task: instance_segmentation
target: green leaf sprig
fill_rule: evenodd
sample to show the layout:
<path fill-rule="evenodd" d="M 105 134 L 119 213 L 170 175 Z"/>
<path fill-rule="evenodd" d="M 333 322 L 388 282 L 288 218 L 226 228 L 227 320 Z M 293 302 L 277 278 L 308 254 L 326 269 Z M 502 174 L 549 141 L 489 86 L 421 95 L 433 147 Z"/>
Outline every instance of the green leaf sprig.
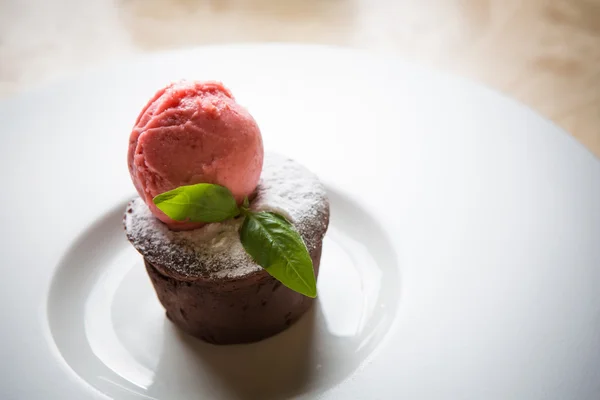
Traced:
<path fill-rule="evenodd" d="M 177 221 L 200 222 L 210 223 L 224 221 L 242 215 L 244 219 L 239 232 L 241 244 L 256 263 L 265 269 L 268 273 L 287 287 L 306 296 L 314 298 L 317 294 L 315 277 L 312 260 L 303 240 L 292 224 L 279 214 L 271 212 L 255 212 L 250 210 L 248 198 L 239 208 L 230 190 L 225 187 L 213 184 L 202 183 L 193 185 L 182 186 L 154 197 L 153 203 L 170 218 Z"/>

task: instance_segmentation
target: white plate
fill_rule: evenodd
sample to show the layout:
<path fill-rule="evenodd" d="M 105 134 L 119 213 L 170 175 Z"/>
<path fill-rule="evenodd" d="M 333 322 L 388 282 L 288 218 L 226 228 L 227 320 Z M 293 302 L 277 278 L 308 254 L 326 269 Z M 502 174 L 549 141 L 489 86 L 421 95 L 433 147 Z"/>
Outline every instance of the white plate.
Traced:
<path fill-rule="evenodd" d="M 0 395 L 2 399 L 70 399 L 98 398 L 131 399 L 266 399 L 290 396 L 332 399 L 596 399 L 600 389 L 600 162 L 567 134 L 525 108 L 483 87 L 394 60 L 378 58 L 354 51 L 317 47 L 269 45 L 216 47 L 165 54 L 102 70 L 0 103 L 2 201 L 0 211 L 1 296 L 2 312 Z M 288 331 L 257 344 L 223 347 L 209 345 L 182 335 L 165 319 L 137 255 L 122 233 L 121 218 L 125 202 L 135 194 L 125 164 L 129 131 L 142 105 L 161 85 L 178 78 L 222 79 L 259 122 L 267 148 L 292 156 L 317 172 L 329 187 L 333 221 L 325 243 L 317 306 Z"/>

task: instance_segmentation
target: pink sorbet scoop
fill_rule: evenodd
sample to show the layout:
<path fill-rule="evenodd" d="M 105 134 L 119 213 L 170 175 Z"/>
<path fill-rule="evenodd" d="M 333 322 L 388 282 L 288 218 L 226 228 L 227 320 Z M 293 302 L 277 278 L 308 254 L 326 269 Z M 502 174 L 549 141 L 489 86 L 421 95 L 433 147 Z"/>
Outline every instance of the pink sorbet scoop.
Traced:
<path fill-rule="evenodd" d="M 129 139 L 128 166 L 135 187 L 154 215 L 174 230 L 195 229 L 202 223 L 179 222 L 170 219 L 152 203 L 152 199 L 157 195 L 180 186 L 201 183 L 212 183 L 227 187 L 240 203 L 255 190 L 261 173 L 264 153 L 261 134 L 258 126 L 248 111 L 238 104 L 229 90 L 217 82 L 200 82 L 182 81 L 171 84 L 157 92 L 140 113 Z"/>

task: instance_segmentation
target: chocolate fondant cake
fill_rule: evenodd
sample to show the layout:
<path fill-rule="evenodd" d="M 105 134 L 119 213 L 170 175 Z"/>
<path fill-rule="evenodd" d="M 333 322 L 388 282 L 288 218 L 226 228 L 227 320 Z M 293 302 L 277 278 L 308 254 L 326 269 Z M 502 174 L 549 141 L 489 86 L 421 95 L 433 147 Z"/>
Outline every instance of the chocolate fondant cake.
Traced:
<path fill-rule="evenodd" d="M 285 329 L 297 320 L 312 304 L 313 300 L 284 286 L 253 261 L 243 248 L 239 236 L 241 218 L 210 224 L 191 231 L 173 231 L 155 217 L 142 199 L 137 198 L 128 205 L 124 220 L 127 238 L 144 258 L 145 265 L 160 301 L 166 310 L 168 318 L 185 331 L 206 341 L 219 344 L 252 342 L 271 336 Z M 251 210 L 277 212 L 289 220 L 300 234 L 312 259 L 315 275 L 318 275 L 323 239 L 329 223 L 329 205 L 324 188 L 316 176 L 296 162 L 275 154 L 266 154 L 261 178 L 250 206 Z"/>

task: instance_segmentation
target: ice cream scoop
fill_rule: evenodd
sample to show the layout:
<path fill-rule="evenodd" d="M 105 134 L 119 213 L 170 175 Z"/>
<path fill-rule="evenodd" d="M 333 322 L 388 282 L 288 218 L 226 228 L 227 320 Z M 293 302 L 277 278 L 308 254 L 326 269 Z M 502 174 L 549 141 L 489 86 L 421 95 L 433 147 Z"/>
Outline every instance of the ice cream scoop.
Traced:
<path fill-rule="evenodd" d="M 240 203 L 255 190 L 261 173 L 264 154 L 261 133 L 257 124 L 248 111 L 237 103 L 230 91 L 219 82 L 204 82 L 180 81 L 169 85 L 157 92 L 140 113 L 130 136 L 128 154 L 128 166 L 135 187 L 154 215 L 174 230 L 195 229 L 203 224 L 175 221 L 171 220 L 153 204 L 152 199 L 157 195 L 184 185 L 200 183 L 211 183 L 226 186 Z"/>

